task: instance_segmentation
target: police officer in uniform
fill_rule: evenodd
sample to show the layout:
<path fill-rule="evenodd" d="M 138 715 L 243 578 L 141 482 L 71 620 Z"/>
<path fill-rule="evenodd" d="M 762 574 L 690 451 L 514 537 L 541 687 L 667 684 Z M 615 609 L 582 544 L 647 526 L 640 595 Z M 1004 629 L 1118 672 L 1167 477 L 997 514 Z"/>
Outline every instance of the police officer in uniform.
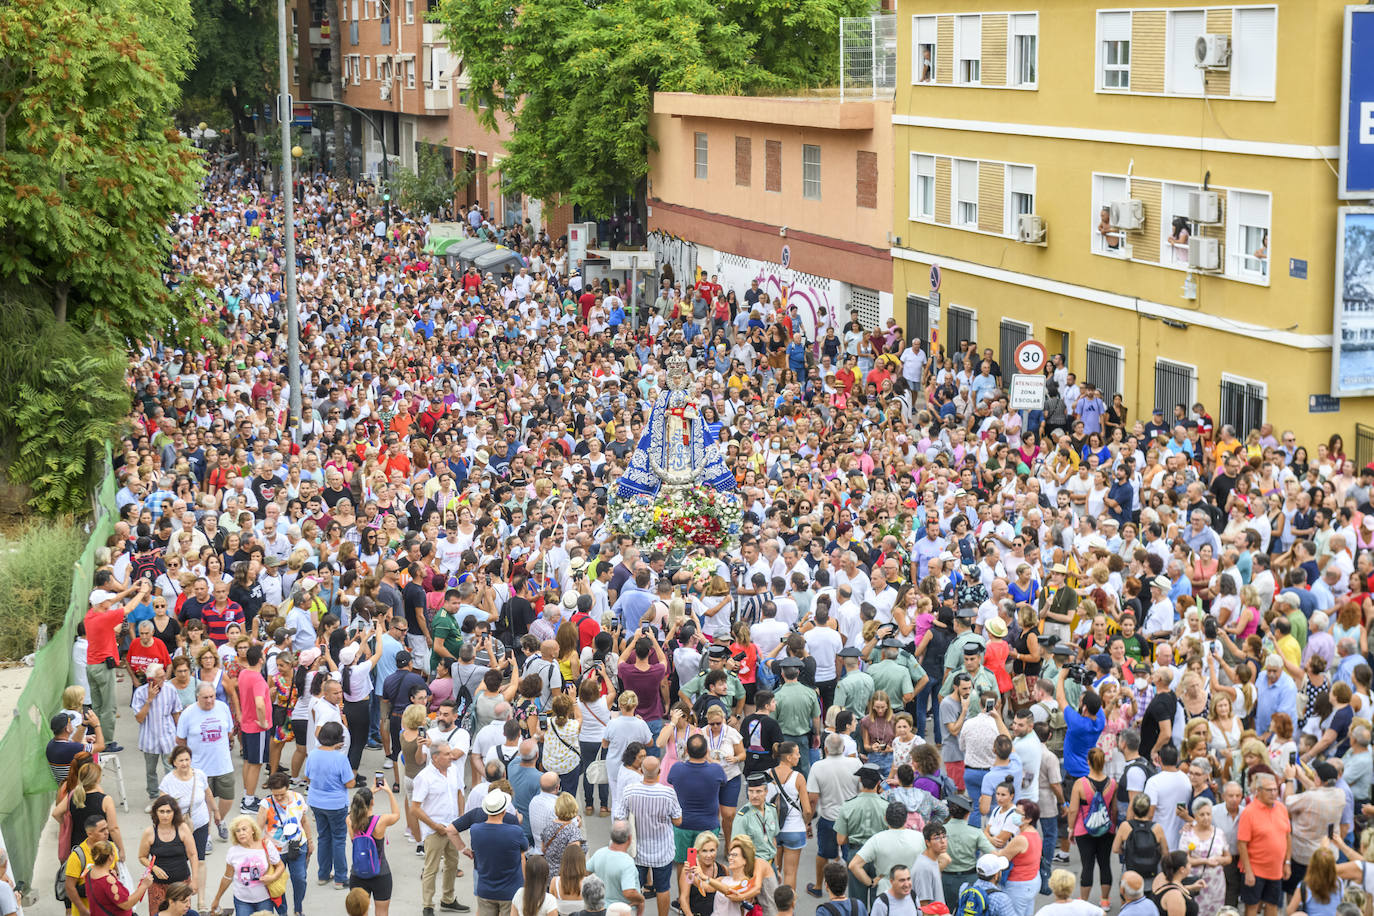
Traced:
<path fill-rule="evenodd" d="M 779 668 L 784 682 L 775 693 L 776 709 L 775 717 L 786 741 L 794 741 L 802 749 L 800 767 L 804 776 L 809 774 L 811 759 L 810 751 L 820 734 L 821 720 L 821 709 L 816 690 L 800 683 L 799 679 L 803 664 L 801 659 L 789 657 L 779 661 Z"/>
<path fill-rule="evenodd" d="M 949 911 L 953 914 L 960 889 L 964 884 L 975 880 L 975 867 L 979 856 L 988 853 L 995 853 L 996 849 L 982 830 L 968 824 L 968 816 L 973 806 L 968 796 L 960 794 L 952 796 L 946 800 L 951 817 L 945 824 L 950 860 L 941 875 L 945 901 Z"/>

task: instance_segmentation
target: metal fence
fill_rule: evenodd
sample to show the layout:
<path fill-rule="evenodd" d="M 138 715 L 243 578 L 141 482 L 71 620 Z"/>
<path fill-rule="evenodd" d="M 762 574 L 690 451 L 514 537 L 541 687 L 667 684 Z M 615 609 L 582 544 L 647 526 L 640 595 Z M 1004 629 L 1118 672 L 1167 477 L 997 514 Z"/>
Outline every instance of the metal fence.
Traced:
<path fill-rule="evenodd" d="M 1355 423 L 1355 458 L 1357 469 L 1365 467 L 1374 462 L 1374 426 L 1362 423 Z"/>
<path fill-rule="evenodd" d="M 1022 322 L 1003 318 L 1000 324 L 998 358 L 1004 378 L 1009 378 L 1014 371 L 1013 356 L 1017 346 L 1030 338 L 1030 326 Z"/>
<path fill-rule="evenodd" d="M 906 298 L 907 312 L 907 337 L 915 337 L 928 345 L 930 333 L 930 313 L 929 300 L 923 297 L 908 294 Z"/>
<path fill-rule="evenodd" d="M 1115 394 L 1122 394 L 1122 382 L 1124 359 L 1122 349 L 1110 345 L 1091 341 L 1087 345 L 1084 379 L 1095 386 L 1109 402 Z"/>
<path fill-rule="evenodd" d="M 840 21 L 840 82 L 841 100 L 849 98 L 860 99 L 890 96 L 895 93 L 897 59 L 896 48 L 896 15 L 883 16 L 842 17 Z"/>
<path fill-rule="evenodd" d="M 1263 386 L 1234 380 L 1222 379 L 1220 386 L 1219 409 L 1218 417 L 1221 424 L 1232 426 L 1237 436 L 1244 439 L 1251 430 L 1258 430 L 1263 423 L 1267 397 Z"/>
<path fill-rule="evenodd" d="M 1195 402 L 1196 372 L 1190 367 L 1164 360 L 1157 360 L 1155 368 L 1155 389 L 1154 406 L 1163 411 L 1166 417 L 1173 417 L 1173 407 L 1177 404 L 1185 404 L 1185 411 Z"/>
<path fill-rule="evenodd" d="M 951 354 L 959 354 L 961 344 L 965 342 L 973 342 L 975 338 L 974 313 L 970 310 L 950 305 L 948 309 L 948 319 L 947 352 Z"/>

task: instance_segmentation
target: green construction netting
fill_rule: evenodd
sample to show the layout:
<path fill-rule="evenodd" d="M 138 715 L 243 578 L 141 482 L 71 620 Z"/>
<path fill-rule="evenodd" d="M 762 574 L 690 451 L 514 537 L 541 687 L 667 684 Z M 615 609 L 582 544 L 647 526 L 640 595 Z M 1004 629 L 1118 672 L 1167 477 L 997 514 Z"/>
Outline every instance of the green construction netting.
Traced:
<path fill-rule="evenodd" d="M 113 531 L 116 518 L 114 475 L 108 470 L 98 489 L 96 514 L 90 536 L 74 571 L 54 570 L 54 575 L 72 575 L 71 598 L 64 623 L 36 656 L 34 668 L 18 700 L 13 721 L 0 740 L 0 774 L 11 774 L 3 780 L 18 778 L 18 790 L 0 791 L 0 823 L 15 879 L 34 887 L 35 860 L 41 835 L 47 825 L 55 796 L 54 782 L 46 762 L 45 749 L 51 734 L 47 723 L 60 707 L 61 693 L 68 684 L 76 625 L 88 609 L 89 592 L 95 567 L 95 553 Z M 42 863 L 37 889 L 41 895 L 58 863 Z"/>

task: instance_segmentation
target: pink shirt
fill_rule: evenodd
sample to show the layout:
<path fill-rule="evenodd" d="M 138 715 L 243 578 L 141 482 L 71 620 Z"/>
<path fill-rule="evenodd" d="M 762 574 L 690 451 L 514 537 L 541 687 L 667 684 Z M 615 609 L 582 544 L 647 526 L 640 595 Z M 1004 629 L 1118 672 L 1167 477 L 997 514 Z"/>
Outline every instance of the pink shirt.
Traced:
<path fill-rule="evenodd" d="M 244 669 L 239 673 L 237 686 L 240 710 L 240 728 L 246 734 L 254 734 L 266 731 L 271 727 L 272 704 L 269 695 L 267 683 L 263 675 L 256 670 Z M 259 719 L 255 699 L 261 698 L 268 718 L 265 722 Z"/>

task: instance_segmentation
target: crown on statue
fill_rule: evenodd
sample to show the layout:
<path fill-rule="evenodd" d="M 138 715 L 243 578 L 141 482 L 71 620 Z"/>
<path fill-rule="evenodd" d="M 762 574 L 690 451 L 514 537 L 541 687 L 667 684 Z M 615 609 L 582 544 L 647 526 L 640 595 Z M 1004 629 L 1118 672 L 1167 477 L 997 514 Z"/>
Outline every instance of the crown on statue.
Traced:
<path fill-rule="evenodd" d="M 680 353 L 676 353 L 668 358 L 666 362 L 668 385 L 670 390 L 684 390 L 688 387 L 689 379 L 689 373 L 688 362 L 685 356 Z"/>

